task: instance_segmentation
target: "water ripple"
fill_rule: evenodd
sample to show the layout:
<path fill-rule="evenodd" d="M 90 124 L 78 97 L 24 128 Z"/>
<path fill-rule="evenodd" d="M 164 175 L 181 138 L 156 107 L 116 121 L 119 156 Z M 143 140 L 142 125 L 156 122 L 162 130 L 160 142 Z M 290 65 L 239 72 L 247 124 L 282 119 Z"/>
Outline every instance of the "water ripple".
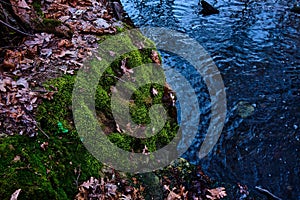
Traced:
<path fill-rule="evenodd" d="M 257 184 L 266 186 L 277 195 L 289 199 L 300 199 L 299 177 L 300 161 L 299 155 L 300 119 L 300 16 L 289 11 L 295 1 L 289 0 L 229 0 L 225 1 L 207 0 L 221 11 L 219 15 L 204 16 L 199 14 L 201 7 L 197 1 L 171 0 L 152 1 L 148 0 L 137 1 L 121 0 L 127 12 L 137 26 L 143 26 L 148 25 L 165 27 L 185 32 L 195 39 L 209 52 L 222 74 L 226 88 L 228 99 L 228 111 L 227 122 L 220 139 L 213 152 L 201 161 L 204 169 L 212 176 L 235 183 L 242 182 L 253 188 Z M 190 68 L 188 64 L 172 55 L 163 52 L 163 61 L 169 66 L 175 68 L 188 78 L 193 86 L 198 97 L 203 117 L 199 126 L 199 132 L 193 148 L 198 148 L 204 138 L 206 129 L 210 118 L 210 111 L 209 97 L 205 84 Z M 250 117 L 244 119 L 239 116 L 237 110 L 240 100 L 255 106 L 255 112 Z M 197 163 L 192 147 L 186 156 Z"/>

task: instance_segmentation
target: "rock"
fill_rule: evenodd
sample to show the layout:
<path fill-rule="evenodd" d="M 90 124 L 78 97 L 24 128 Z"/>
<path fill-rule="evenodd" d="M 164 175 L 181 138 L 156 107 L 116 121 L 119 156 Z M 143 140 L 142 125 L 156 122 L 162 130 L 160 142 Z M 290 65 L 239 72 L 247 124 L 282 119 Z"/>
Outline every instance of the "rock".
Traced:
<path fill-rule="evenodd" d="M 292 7 L 290 11 L 296 13 L 300 14 L 300 6 L 294 6 L 293 9 Z"/>
<path fill-rule="evenodd" d="M 206 15 L 217 14 L 219 13 L 219 10 L 218 10 L 211 5 L 207 2 L 203 0 L 201 0 L 201 4 L 203 9 L 200 11 L 200 14 Z"/>
<path fill-rule="evenodd" d="M 249 103 L 244 101 L 240 101 L 237 105 L 237 114 L 243 118 L 246 118 L 252 115 L 255 109 L 254 110 L 254 106 Z"/>

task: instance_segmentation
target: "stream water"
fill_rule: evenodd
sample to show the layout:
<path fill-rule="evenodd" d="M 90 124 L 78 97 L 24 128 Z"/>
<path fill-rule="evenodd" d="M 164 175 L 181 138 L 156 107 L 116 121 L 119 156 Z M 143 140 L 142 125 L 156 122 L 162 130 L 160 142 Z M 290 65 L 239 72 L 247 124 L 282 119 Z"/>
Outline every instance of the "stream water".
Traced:
<path fill-rule="evenodd" d="M 195 75 L 193 70 L 189 70 L 189 65 L 175 55 L 161 51 L 165 65 L 176 69 L 189 79 L 198 97 L 202 117 L 198 135 L 192 147 L 183 155 L 192 162 L 201 165 L 208 175 L 218 180 L 235 184 L 239 182 L 246 184 L 251 188 L 260 185 L 283 199 L 300 199 L 300 74 L 300 15 L 288 11 L 297 1 L 287 0 L 261 0 L 257 1 L 249 0 L 210 0 L 209 2 L 221 11 L 219 15 L 203 16 L 199 14 L 201 7 L 196 0 L 187 1 L 181 0 L 121 0 L 125 10 L 137 27 L 149 26 L 164 27 L 185 33 L 199 42 L 211 56 L 221 73 L 226 88 L 227 102 L 227 115 L 226 122 L 219 140 L 211 153 L 200 161 L 195 153 L 203 139 L 210 116 L 209 96 L 205 85 L 200 77 Z M 172 80 L 173 76 L 166 79 Z M 248 110 L 252 113 L 244 113 Z"/>

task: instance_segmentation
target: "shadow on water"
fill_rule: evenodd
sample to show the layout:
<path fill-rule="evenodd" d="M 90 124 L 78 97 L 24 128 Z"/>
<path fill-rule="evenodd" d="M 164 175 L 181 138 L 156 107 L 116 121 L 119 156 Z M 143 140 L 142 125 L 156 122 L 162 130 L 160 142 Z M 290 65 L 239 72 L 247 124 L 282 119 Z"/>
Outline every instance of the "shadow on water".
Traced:
<path fill-rule="evenodd" d="M 203 140 L 210 114 L 209 97 L 205 84 L 189 67 L 187 63 L 173 55 L 166 52 L 161 52 L 166 65 L 171 66 L 189 78 L 197 94 L 202 116 L 198 136 L 193 145 L 185 155 L 191 162 L 200 163 L 210 176 L 222 181 L 235 183 L 241 182 L 251 187 L 261 185 L 283 199 L 300 199 L 300 153 L 300 22 L 300 14 L 290 13 L 290 9 L 296 1 L 288 0 L 262 0 L 258 1 L 246 0 L 211 0 L 210 3 L 220 10 L 220 14 L 205 17 L 198 14 L 201 9 L 197 1 L 169 0 L 152 1 L 146 0 L 122 0 L 125 10 L 137 26 L 152 26 L 165 27 L 184 32 L 199 42 L 209 53 L 221 72 L 226 88 L 228 107 L 227 120 L 219 141 L 211 153 L 199 162 L 196 155 L 197 149 Z"/>

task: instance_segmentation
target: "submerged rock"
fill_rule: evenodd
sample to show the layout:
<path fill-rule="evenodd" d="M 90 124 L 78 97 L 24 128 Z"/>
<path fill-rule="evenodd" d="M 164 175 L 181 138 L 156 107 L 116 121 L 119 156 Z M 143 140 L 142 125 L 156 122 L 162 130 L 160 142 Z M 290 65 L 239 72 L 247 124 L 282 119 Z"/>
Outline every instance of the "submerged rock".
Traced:
<path fill-rule="evenodd" d="M 219 10 L 218 10 L 211 5 L 207 2 L 203 0 L 201 0 L 201 4 L 203 9 L 200 11 L 200 14 L 206 15 L 217 14 L 219 13 Z"/>
<path fill-rule="evenodd" d="M 300 6 L 296 6 L 296 4 L 293 8 L 292 7 L 290 11 L 296 13 L 300 14 Z"/>
<path fill-rule="evenodd" d="M 255 109 L 254 110 L 254 106 L 249 103 L 245 101 L 240 101 L 237 105 L 237 114 L 243 118 L 246 118 L 252 115 Z"/>

